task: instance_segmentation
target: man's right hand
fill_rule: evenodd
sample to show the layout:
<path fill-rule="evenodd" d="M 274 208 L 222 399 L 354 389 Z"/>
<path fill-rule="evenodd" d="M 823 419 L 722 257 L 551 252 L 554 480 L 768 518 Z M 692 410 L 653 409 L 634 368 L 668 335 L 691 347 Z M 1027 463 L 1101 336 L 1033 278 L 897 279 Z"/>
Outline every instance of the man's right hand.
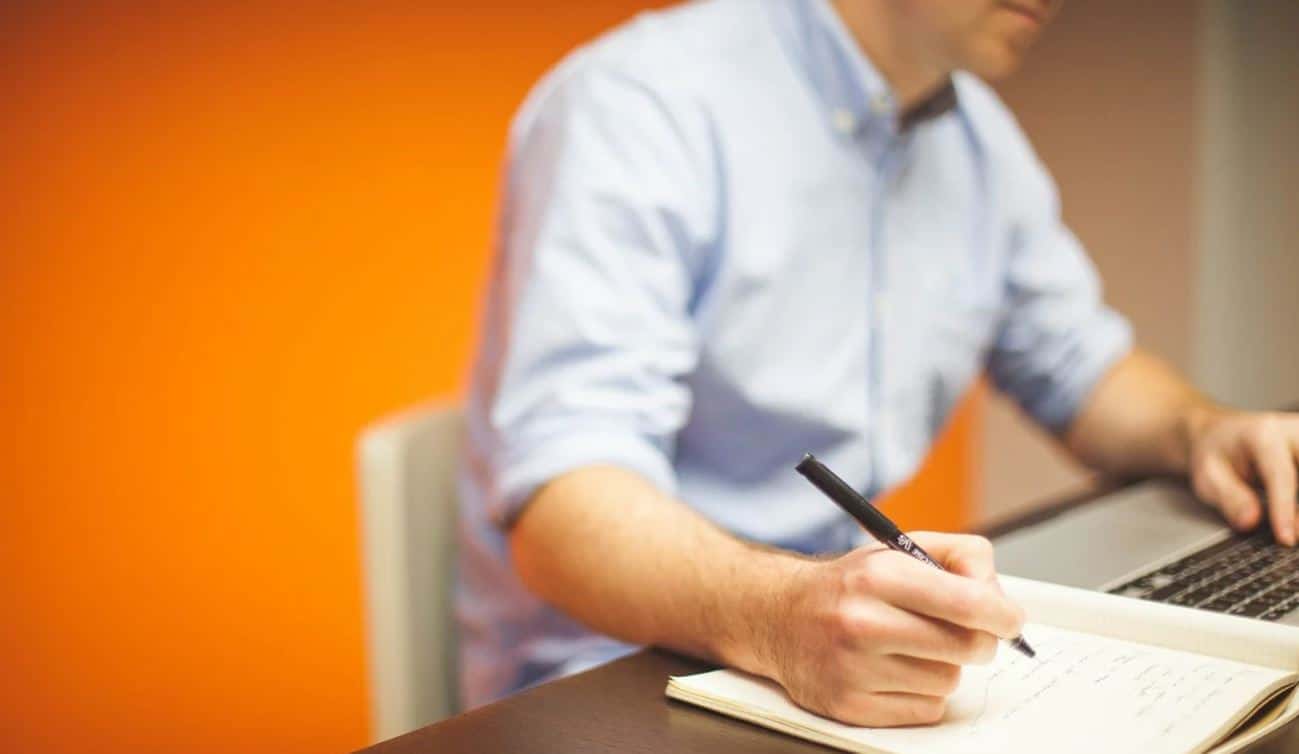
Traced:
<path fill-rule="evenodd" d="M 996 655 L 997 639 L 1018 636 L 1024 621 L 1024 611 L 1004 595 L 997 582 L 991 545 L 982 537 L 921 532 L 912 538 L 949 571 L 945 572 L 879 545 L 863 547 L 833 560 L 807 562 L 793 574 L 780 593 L 775 620 L 768 626 L 767 673 L 781 683 L 796 703 L 813 712 L 851 724 L 876 727 L 933 723 L 944 715 L 946 697 L 957 688 L 962 665 L 989 662 Z"/>

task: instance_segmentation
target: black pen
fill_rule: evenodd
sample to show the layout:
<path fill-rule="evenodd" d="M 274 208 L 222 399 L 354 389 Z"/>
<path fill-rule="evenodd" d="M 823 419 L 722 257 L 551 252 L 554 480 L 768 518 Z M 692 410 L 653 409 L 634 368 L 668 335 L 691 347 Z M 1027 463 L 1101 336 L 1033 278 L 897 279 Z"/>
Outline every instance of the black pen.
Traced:
<path fill-rule="evenodd" d="M 809 453 L 797 464 L 796 469 L 827 496 L 857 520 L 871 535 L 891 549 L 905 553 L 920 561 L 945 571 L 944 567 L 927 554 L 922 548 L 908 537 L 886 516 L 827 467 Z M 1035 652 L 1021 635 L 1007 640 L 1011 647 L 1031 658 L 1035 657 Z"/>

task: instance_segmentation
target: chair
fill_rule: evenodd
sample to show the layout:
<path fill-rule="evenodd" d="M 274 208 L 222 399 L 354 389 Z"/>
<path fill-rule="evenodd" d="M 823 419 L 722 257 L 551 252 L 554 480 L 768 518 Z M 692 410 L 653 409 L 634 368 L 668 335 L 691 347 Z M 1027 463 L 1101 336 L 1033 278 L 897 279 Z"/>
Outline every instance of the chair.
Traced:
<path fill-rule="evenodd" d="M 371 737 L 378 742 L 453 715 L 458 705 L 457 647 L 453 603 L 457 507 L 454 476 L 460 443 L 461 415 L 457 408 L 429 403 L 379 421 L 363 430 L 357 445 L 370 695 Z"/>

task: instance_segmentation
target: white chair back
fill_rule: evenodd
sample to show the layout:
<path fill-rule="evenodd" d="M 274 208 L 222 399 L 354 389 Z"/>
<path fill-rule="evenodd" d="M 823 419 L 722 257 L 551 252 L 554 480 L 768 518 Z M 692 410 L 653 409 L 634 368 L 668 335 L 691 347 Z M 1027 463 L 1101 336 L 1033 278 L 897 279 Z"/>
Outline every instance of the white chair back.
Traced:
<path fill-rule="evenodd" d="M 453 602 L 457 510 L 455 472 L 459 452 L 461 415 L 456 407 L 430 404 L 379 421 L 363 430 L 357 447 L 366 614 L 372 741 L 384 740 L 450 716 L 457 711 L 457 648 Z"/>

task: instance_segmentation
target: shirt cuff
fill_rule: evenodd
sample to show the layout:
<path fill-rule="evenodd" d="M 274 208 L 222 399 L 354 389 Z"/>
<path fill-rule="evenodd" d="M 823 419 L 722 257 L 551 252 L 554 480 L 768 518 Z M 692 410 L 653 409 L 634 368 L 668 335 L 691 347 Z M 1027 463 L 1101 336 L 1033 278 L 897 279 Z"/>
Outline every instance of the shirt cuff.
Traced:
<path fill-rule="evenodd" d="M 566 432 L 562 435 L 528 443 L 526 448 L 512 451 L 498 470 L 496 492 L 489 514 L 495 524 L 503 529 L 511 527 L 539 487 L 560 475 L 585 466 L 598 464 L 618 466 L 638 474 L 667 494 L 675 494 L 676 482 L 675 473 L 665 453 L 648 438 L 634 433 L 609 429 L 589 429 Z"/>
<path fill-rule="evenodd" d="M 1066 431 L 1080 409 L 1098 383 L 1112 367 L 1130 352 L 1133 344 L 1132 331 L 1127 320 L 1112 310 L 1107 310 L 1097 321 L 1088 326 L 1086 333 L 1066 363 L 1061 364 L 1048 388 L 1024 403 L 1023 408 L 1041 424 L 1056 434 Z"/>

